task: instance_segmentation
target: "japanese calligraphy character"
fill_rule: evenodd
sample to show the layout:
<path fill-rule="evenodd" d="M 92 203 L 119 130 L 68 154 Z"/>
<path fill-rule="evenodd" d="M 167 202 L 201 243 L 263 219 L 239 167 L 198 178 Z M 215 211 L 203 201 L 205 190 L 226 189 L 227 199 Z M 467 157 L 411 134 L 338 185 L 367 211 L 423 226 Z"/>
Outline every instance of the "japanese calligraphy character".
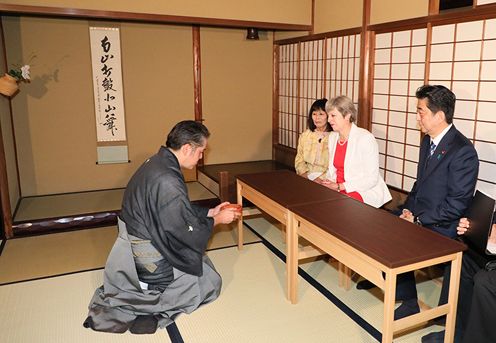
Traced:
<path fill-rule="evenodd" d="M 111 43 L 108 41 L 108 37 L 106 36 L 105 35 L 104 39 L 101 40 L 101 45 L 105 53 L 109 52 L 111 47 Z"/>
<path fill-rule="evenodd" d="M 114 55 L 110 55 L 106 54 L 107 55 L 101 56 L 100 62 L 103 63 L 105 63 L 110 57 L 110 59 L 114 58 Z"/>

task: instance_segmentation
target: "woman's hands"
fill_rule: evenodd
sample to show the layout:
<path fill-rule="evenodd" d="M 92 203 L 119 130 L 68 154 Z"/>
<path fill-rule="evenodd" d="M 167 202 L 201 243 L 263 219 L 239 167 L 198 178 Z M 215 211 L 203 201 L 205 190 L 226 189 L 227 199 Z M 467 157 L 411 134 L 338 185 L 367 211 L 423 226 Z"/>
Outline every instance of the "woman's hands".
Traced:
<path fill-rule="evenodd" d="M 339 186 L 337 185 L 339 184 L 328 179 L 322 179 L 324 180 L 316 181 L 315 181 L 328 188 L 332 190 L 339 191 L 344 190 Z"/>

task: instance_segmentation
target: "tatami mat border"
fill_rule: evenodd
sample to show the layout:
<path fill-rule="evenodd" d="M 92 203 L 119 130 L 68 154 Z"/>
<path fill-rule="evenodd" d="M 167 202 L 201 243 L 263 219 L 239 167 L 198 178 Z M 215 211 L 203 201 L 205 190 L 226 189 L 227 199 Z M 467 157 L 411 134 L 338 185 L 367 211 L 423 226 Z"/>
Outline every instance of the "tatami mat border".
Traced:
<path fill-rule="evenodd" d="M 340 300 L 321 284 L 306 272 L 302 268 L 298 267 L 298 274 L 330 301 L 344 313 L 372 336 L 379 341 L 382 341 L 382 334 L 376 329 L 355 312 Z M 273 253 L 285 263 L 286 263 L 286 256 L 273 245 L 251 227 L 248 223 L 244 222 L 244 225 L 252 231 L 256 236 L 260 238 L 262 243 Z"/>
<path fill-rule="evenodd" d="M 28 279 L 9 282 L 4 283 L 0 283 L 0 287 L 1 286 L 16 284 L 27 282 L 53 278 L 65 276 L 75 274 L 93 271 L 104 269 L 104 267 L 99 267 L 95 268 L 80 270 L 65 273 L 49 275 L 35 278 Z"/>
<path fill-rule="evenodd" d="M 233 245 L 226 246 L 213 248 L 205 250 L 208 252 L 208 251 L 212 251 L 224 249 L 229 248 L 233 248 L 238 246 L 237 244 L 233 244 Z M 256 244 L 259 243 L 263 243 L 262 240 L 257 241 L 244 243 L 243 242 L 244 247 L 246 245 Z M 258 238 L 258 235 L 257 236 Z"/>
<path fill-rule="evenodd" d="M 166 327 L 167 331 L 168 334 L 171 341 L 171 343 L 184 343 L 184 341 L 178 328 L 175 322 L 173 322 Z"/>
<path fill-rule="evenodd" d="M 4 283 L 0 283 L 0 286 L 2 286 L 20 283 L 40 280 L 45 279 L 52 278 L 69 275 L 86 272 L 104 269 L 104 266 L 98 267 L 89 269 L 79 270 L 71 272 L 66 273 L 49 275 L 41 277 L 28 279 L 9 282 Z M 237 247 L 237 245 L 228 245 L 230 246 L 216 247 L 218 248 L 207 249 L 207 251 L 212 251 L 231 248 Z M 0 257 L 2 252 L 5 245 L 6 241 L 2 241 L 0 245 Z M 260 243 L 264 243 L 261 240 L 259 241 L 244 243 L 244 245 L 248 245 Z"/>

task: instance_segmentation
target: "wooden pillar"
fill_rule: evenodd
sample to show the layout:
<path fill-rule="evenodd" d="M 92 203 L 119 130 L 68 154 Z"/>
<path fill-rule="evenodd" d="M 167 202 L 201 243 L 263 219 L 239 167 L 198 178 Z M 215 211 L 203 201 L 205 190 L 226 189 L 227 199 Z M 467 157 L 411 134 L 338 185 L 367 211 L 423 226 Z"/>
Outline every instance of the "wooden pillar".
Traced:
<path fill-rule="evenodd" d="M 429 0 L 429 4 L 428 15 L 435 15 L 439 14 L 439 10 L 440 0 Z"/>
<path fill-rule="evenodd" d="M 229 198 L 229 175 L 228 171 L 222 171 L 220 172 L 219 173 L 219 197 L 222 203 L 223 202 L 230 201 Z"/>
<path fill-rule="evenodd" d="M 200 35 L 200 27 L 196 25 L 192 27 L 193 41 L 193 65 L 194 97 L 194 107 L 195 121 L 203 122 L 204 121 L 202 113 L 202 102 L 201 79 L 201 58 Z M 197 166 L 203 166 L 204 162 L 203 156 L 198 162 Z M 196 176 L 198 180 L 198 175 L 196 175 Z M 198 173 L 196 169 L 196 174 Z"/>
<path fill-rule="evenodd" d="M 370 21 L 371 0 L 363 0 L 363 8 L 362 27 L 361 36 L 360 59 L 359 92 L 359 98 L 358 102 L 359 112 L 358 121 L 357 125 L 363 128 L 370 130 L 371 128 L 370 90 L 370 54 L 371 34 L 368 28 Z"/>
<path fill-rule="evenodd" d="M 4 231 L 6 240 L 13 237 L 12 220 L 12 215 L 10 203 L 9 189 L 8 185 L 7 170 L 4 147 L 2 131 L 0 125 L 0 198 Z M 3 28 L 1 20 L 0 21 L 0 31 L 2 48 L 2 52 L 4 56 L 4 70 L 8 70 L 7 66 L 5 44 Z M 12 120 L 12 109 L 10 99 L 8 104 L 11 118 Z M 17 166 L 17 157 L 16 159 L 16 168 Z M 19 181 L 19 175 L 17 175 L 18 179 Z"/>

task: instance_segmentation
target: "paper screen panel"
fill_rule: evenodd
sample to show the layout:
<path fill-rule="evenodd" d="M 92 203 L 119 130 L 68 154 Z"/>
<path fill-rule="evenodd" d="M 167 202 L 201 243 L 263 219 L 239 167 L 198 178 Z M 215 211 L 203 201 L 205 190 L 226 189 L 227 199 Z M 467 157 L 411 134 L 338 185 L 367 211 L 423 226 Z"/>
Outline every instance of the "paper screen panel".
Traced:
<path fill-rule="evenodd" d="M 382 174 L 387 184 L 402 190 L 409 191 L 413 185 L 411 171 L 416 169 L 418 157 L 411 150 L 417 151 L 420 143 L 420 133 L 415 120 L 416 105 L 415 92 L 418 87 L 424 83 L 427 31 L 424 27 L 420 29 L 381 33 L 375 36 L 374 58 L 372 88 L 372 132 L 375 136 L 380 147 L 379 152 L 382 156 L 380 166 Z"/>
<path fill-rule="evenodd" d="M 496 197 L 496 56 L 496 35 L 494 31 L 496 27 L 496 19 L 488 19 L 438 26 L 434 26 L 432 32 L 432 48 L 431 59 L 435 59 L 430 68 L 429 83 L 434 84 L 442 84 L 451 89 L 455 93 L 457 100 L 453 122 L 456 127 L 473 142 L 480 158 L 480 167 L 477 187 Z M 452 46 L 451 53 L 447 53 L 443 56 L 438 52 L 444 46 Z M 445 68 L 442 73 L 432 70 L 441 65 Z"/>
<path fill-rule="evenodd" d="M 313 40 L 300 43 L 300 77 L 299 82 L 300 86 L 299 99 L 299 133 L 300 133 L 307 129 L 307 119 L 310 107 L 315 100 L 323 98 L 324 90 L 323 86 L 324 68 L 323 60 L 324 56 L 324 40 Z"/>
<path fill-rule="evenodd" d="M 318 39 L 279 45 L 279 100 L 278 143 L 293 148 L 297 147 L 298 138 L 300 133 L 307 129 L 307 120 L 310 107 L 315 100 L 325 97 L 329 99 L 338 95 L 348 95 L 357 106 L 358 100 L 360 56 L 360 34 L 354 34 L 336 37 Z"/>
<path fill-rule="evenodd" d="M 341 95 L 345 95 L 352 99 L 356 106 L 358 106 L 359 75 L 360 57 L 360 35 L 349 35 L 345 36 L 326 38 L 325 83 L 325 97 L 329 99 Z"/>
<path fill-rule="evenodd" d="M 280 45 L 279 56 L 279 139 L 278 143 L 286 146 L 295 147 L 297 139 L 297 106 L 298 62 L 298 44 L 290 44 L 281 46 Z"/>

